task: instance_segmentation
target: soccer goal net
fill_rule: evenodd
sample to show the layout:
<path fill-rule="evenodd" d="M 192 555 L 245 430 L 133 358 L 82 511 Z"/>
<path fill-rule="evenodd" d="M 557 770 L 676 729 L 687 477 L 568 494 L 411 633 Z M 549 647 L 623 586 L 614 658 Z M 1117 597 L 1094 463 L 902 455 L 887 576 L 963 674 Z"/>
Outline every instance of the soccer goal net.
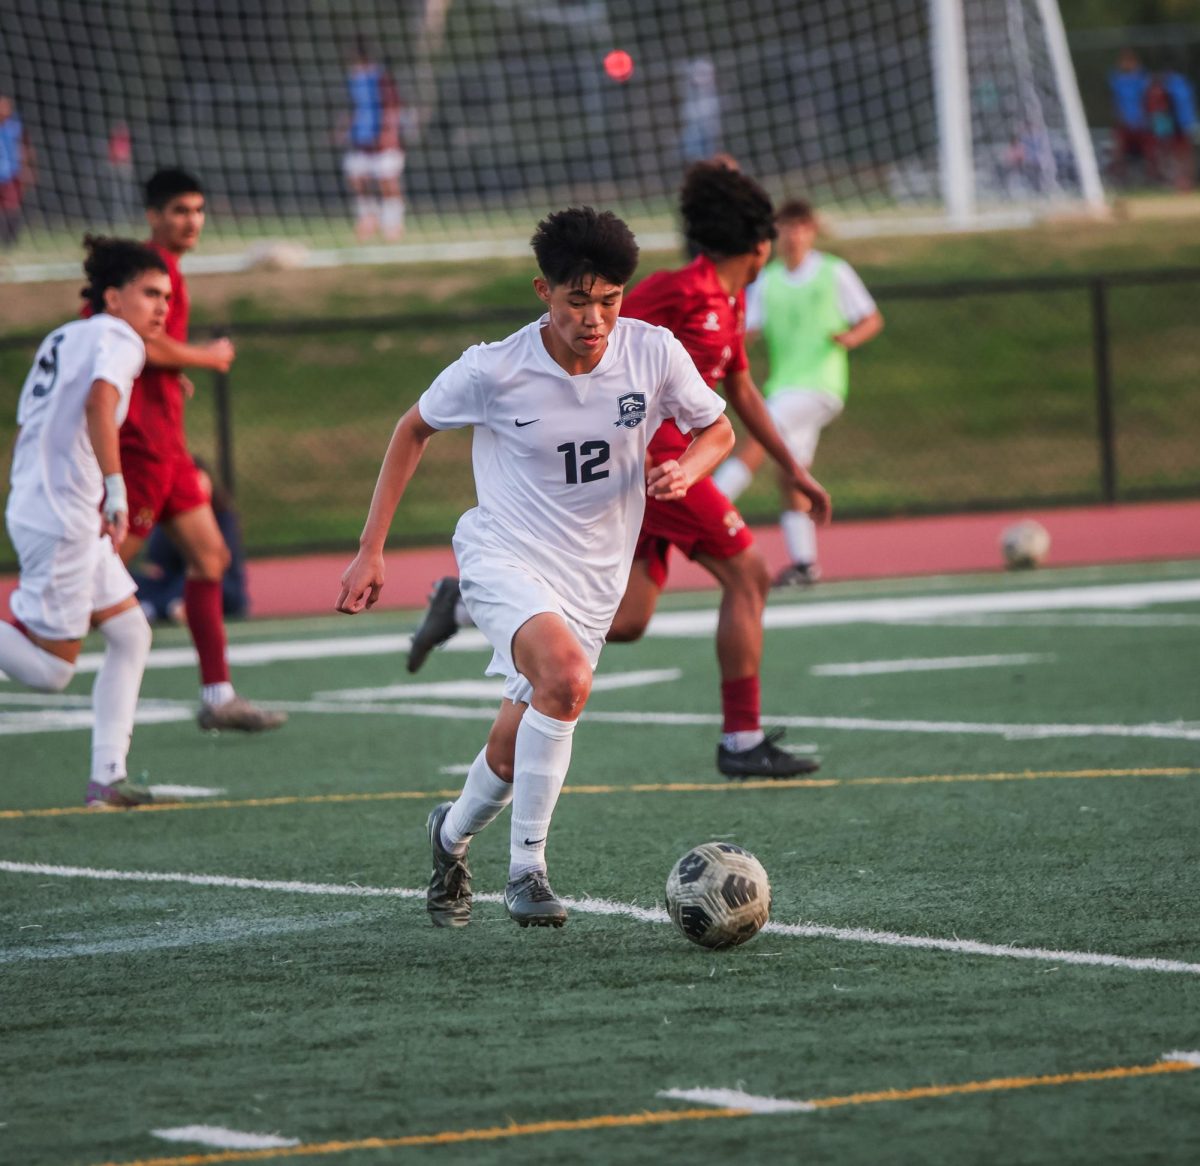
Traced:
<path fill-rule="evenodd" d="M 105 0 L 1 0 L 0 97 L 8 97 L 9 132 L 0 124 L 0 178 L 18 258 L 71 256 L 80 226 L 139 222 L 138 182 L 157 166 L 180 164 L 202 178 L 212 210 L 206 252 L 244 251 L 272 239 L 344 259 L 367 258 L 366 245 L 430 256 L 486 253 L 489 245 L 523 247 L 533 218 L 560 204 L 591 202 L 624 212 L 642 232 L 672 231 L 672 195 L 687 162 L 725 152 L 779 196 L 807 196 L 848 230 L 875 231 L 1030 217 L 1052 206 L 1099 204 L 1103 197 L 1055 0 L 432 0 L 170 0 Z"/>

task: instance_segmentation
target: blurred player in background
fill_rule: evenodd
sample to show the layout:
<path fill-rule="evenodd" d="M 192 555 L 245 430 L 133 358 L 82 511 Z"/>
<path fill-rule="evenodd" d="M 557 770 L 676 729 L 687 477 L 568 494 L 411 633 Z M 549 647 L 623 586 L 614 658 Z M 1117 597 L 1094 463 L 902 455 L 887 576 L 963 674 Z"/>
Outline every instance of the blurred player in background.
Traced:
<path fill-rule="evenodd" d="M 883 317 L 858 275 L 846 261 L 814 249 L 818 225 L 812 206 L 804 200 L 790 200 L 775 215 L 779 230 L 777 254 L 747 291 L 746 331 L 763 334 L 768 350 L 769 374 L 763 388 L 772 419 L 796 462 L 808 470 L 812 465 L 821 430 L 842 414 L 848 390 L 848 353 L 875 337 L 883 328 Z M 778 477 L 783 508 L 780 523 L 791 562 L 775 577 L 774 586 L 805 586 L 819 578 L 816 531 L 807 496 L 797 490 L 787 472 Z M 739 441 L 736 453 L 713 475 L 716 485 L 733 501 L 745 490 L 765 458 L 763 446 L 750 437 Z"/>
<path fill-rule="evenodd" d="M 831 508 L 826 492 L 791 455 L 772 422 L 761 395 L 750 377 L 744 345 L 744 289 L 763 270 L 776 232 L 770 199 L 756 182 L 719 161 L 691 166 L 682 185 L 680 203 L 687 242 L 701 253 L 687 267 L 648 276 L 625 297 L 621 315 L 665 327 L 679 339 L 709 388 L 722 381 L 727 399 L 748 430 L 764 446 L 819 521 L 827 521 Z M 761 725 L 760 671 L 763 646 L 762 618 L 769 584 L 768 570 L 741 515 L 710 479 L 696 483 L 684 499 L 649 499 L 625 595 L 608 632 L 608 641 L 635 641 L 643 635 L 667 580 L 670 547 L 677 547 L 711 573 L 723 589 L 716 630 L 724 730 L 717 751 L 718 770 L 729 778 L 786 778 L 816 771 L 817 760 L 795 756 L 777 745 L 782 729 L 766 735 Z M 415 673 L 432 649 L 469 623 L 453 577 L 437 582 L 426 615 L 413 637 L 407 668 Z M 688 439 L 668 419 L 653 437 L 648 450 L 655 464 L 677 459 L 688 446 Z"/>
<path fill-rule="evenodd" d="M 426 905 L 435 926 L 460 927 L 470 922 L 471 892 L 466 857 L 469 841 L 512 802 L 509 878 L 504 897 L 509 914 L 519 925 L 562 926 L 567 912 L 547 881 L 545 850 L 551 819 L 571 759 L 573 731 L 591 691 L 592 676 L 627 576 L 645 503 L 685 496 L 731 447 L 732 433 L 722 401 L 707 389 L 684 349 L 665 331 L 619 317 L 623 288 L 637 266 L 638 248 L 625 222 L 585 207 L 556 212 L 540 223 L 532 241 L 541 274 L 533 284 L 548 313 L 503 341 L 475 346 L 442 373 L 399 422 L 386 453 L 357 556 L 343 575 L 337 609 L 352 615 L 375 603 L 384 579 L 383 548 L 392 517 L 428 441 L 440 430 L 474 426 L 473 462 L 478 505 L 460 518 L 454 540 L 464 604 L 495 650 L 487 672 L 506 676 L 504 698 L 484 749 L 471 765 L 461 797 L 434 808 L 427 825 L 434 860 Z M 664 417 L 675 417 L 694 439 L 674 456 L 647 463 L 649 439 Z"/>
<path fill-rule="evenodd" d="M 172 289 L 165 262 L 150 248 L 132 241 L 88 237 L 84 268 L 89 284 L 82 290 L 93 315 L 58 327 L 42 343 L 20 395 L 6 521 L 21 566 L 18 587 L 9 599 L 14 623 L 0 623 L 0 669 L 16 680 L 39 691 L 60 692 L 69 684 L 88 627 L 98 627 L 106 646 L 93 689 L 92 767 L 85 802 L 96 808 L 122 808 L 153 801 L 150 791 L 128 781 L 126 762 L 151 633 L 135 595 L 136 585 L 116 552 L 128 532 L 128 506 L 119 449 L 118 428 L 127 411 L 134 382 L 145 361 L 145 343 L 162 333 Z"/>
<path fill-rule="evenodd" d="M 26 130 L 10 96 L 0 92 L 0 247 L 7 249 L 15 245 L 22 225 L 22 202 L 27 189 L 33 179 L 33 153 Z"/>
<path fill-rule="evenodd" d="M 401 132 L 402 105 L 394 83 L 384 67 L 372 59 L 364 43 L 358 42 L 346 79 L 351 109 L 342 135 L 347 147 L 343 162 L 344 173 L 354 199 L 357 239 L 364 242 L 381 229 L 385 240 L 396 241 L 404 234 L 405 207 L 401 184 L 405 161 Z"/>
<path fill-rule="evenodd" d="M 199 181 L 186 171 L 170 168 L 157 171 L 146 184 L 145 201 L 153 248 L 164 260 L 171 279 L 172 295 L 164 331 L 147 342 L 145 370 L 135 385 L 128 416 L 120 431 L 121 455 L 129 490 L 129 535 L 121 546 L 121 557 L 128 565 L 160 522 L 188 563 L 183 598 L 187 623 L 198 654 L 201 679 L 201 705 L 197 719 L 201 729 L 256 731 L 278 728 L 287 715 L 262 709 L 237 695 L 230 679 L 221 583 L 231 557 L 186 442 L 183 415 L 185 397 L 192 387 L 181 371 L 184 367 L 227 371 L 235 358 L 234 347 L 227 338 L 194 345 L 188 341 L 189 297 L 178 261 L 197 244 L 205 222 L 205 198 Z"/>

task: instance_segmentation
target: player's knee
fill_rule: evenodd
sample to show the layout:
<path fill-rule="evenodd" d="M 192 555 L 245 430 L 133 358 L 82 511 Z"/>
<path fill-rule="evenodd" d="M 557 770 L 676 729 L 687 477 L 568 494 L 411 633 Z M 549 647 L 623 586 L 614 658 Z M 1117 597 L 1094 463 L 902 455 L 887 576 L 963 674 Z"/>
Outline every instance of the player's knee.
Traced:
<path fill-rule="evenodd" d="M 223 542 L 215 546 L 205 548 L 195 556 L 195 570 L 200 578 L 210 581 L 221 581 L 230 564 L 231 558 L 230 552 Z"/>
<path fill-rule="evenodd" d="M 586 661 L 581 658 L 564 662 L 549 675 L 538 688 L 539 704 L 559 719 L 573 720 L 580 714 L 590 694 L 592 681 L 592 672 Z"/>

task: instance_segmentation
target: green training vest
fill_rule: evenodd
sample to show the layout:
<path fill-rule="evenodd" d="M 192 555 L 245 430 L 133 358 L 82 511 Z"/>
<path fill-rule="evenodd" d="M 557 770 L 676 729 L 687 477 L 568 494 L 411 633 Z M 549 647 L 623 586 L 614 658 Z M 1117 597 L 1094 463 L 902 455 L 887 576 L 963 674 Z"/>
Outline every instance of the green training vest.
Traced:
<path fill-rule="evenodd" d="M 848 352 L 830 339 L 832 335 L 845 331 L 850 326 L 839 306 L 835 274 L 837 259 L 822 254 L 818 272 L 812 279 L 798 286 L 788 282 L 786 266 L 779 260 L 772 260 L 764 270 L 764 337 L 768 350 L 770 373 L 762 389 L 767 397 L 786 389 L 807 389 L 824 391 L 845 400 L 848 390 Z"/>

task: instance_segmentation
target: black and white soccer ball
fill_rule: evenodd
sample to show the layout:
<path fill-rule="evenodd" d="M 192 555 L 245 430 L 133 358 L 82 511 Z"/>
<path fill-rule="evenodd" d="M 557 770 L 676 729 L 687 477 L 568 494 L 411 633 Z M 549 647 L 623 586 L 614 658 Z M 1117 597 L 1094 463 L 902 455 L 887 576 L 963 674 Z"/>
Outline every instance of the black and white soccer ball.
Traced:
<path fill-rule="evenodd" d="M 1049 533 L 1043 525 L 1033 520 L 1025 520 L 1005 528 L 1001 538 L 1001 548 L 1006 566 L 1010 569 L 1029 569 L 1039 566 L 1045 559 L 1049 551 L 1051 541 Z"/>
<path fill-rule="evenodd" d="M 771 894 L 768 876 L 755 856 L 741 847 L 727 842 L 708 842 L 695 847 L 682 856 L 671 871 L 666 884 L 667 909 L 673 922 L 690 941 L 709 948 L 721 948 L 742 944 L 756 935 L 770 917 Z"/>

